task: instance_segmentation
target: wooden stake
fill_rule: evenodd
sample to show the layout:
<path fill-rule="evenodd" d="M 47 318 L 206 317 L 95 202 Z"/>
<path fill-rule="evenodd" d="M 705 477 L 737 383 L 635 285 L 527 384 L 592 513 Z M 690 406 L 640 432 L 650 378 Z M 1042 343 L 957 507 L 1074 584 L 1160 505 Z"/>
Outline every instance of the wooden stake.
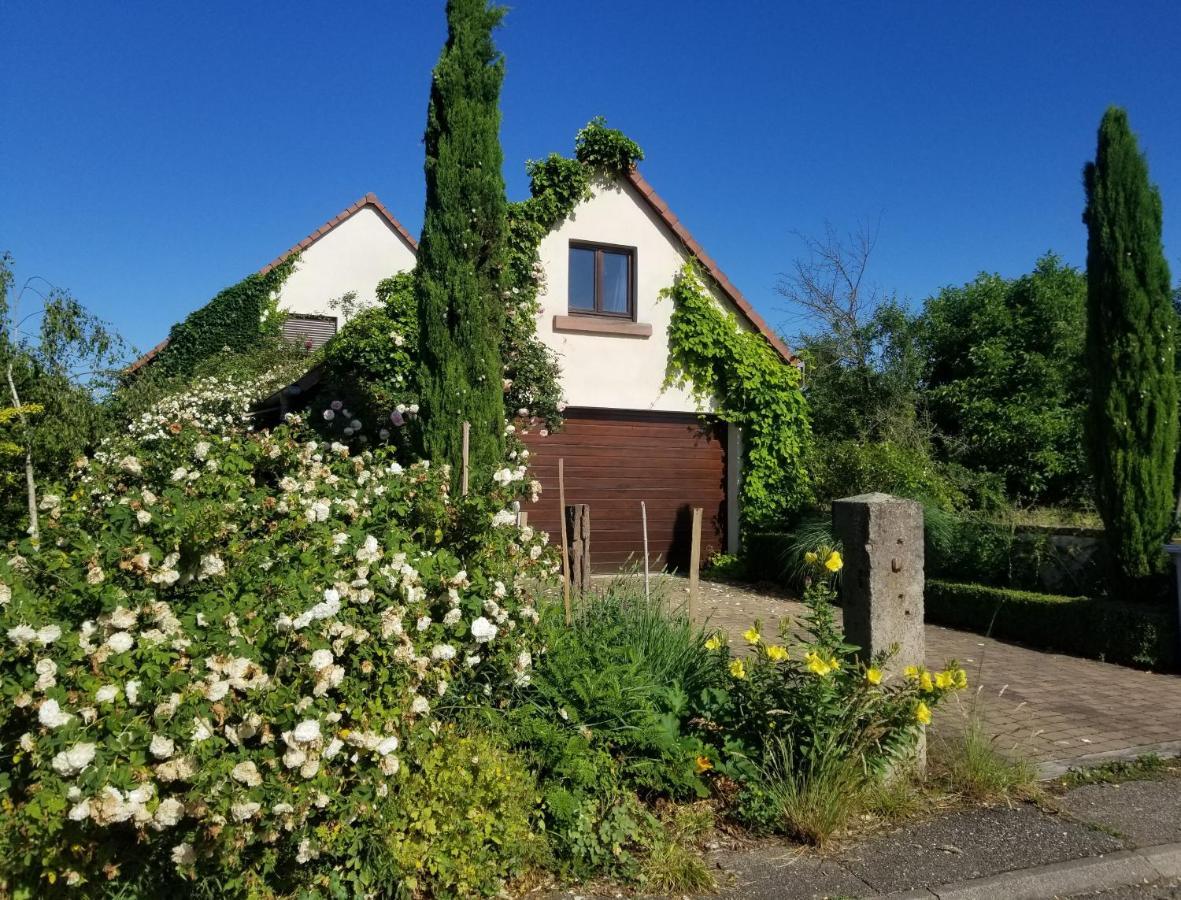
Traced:
<path fill-rule="evenodd" d="M 517 516 L 518 522 L 518 527 L 523 528 L 527 526 L 528 518 L 528 512 L 523 510 L 519 511 Z"/>
<path fill-rule="evenodd" d="M 644 586 L 646 603 L 650 603 L 650 580 L 648 530 L 645 501 L 641 501 L 642 525 L 644 553 Z"/>
<path fill-rule="evenodd" d="M 700 561 L 702 519 L 703 508 L 694 507 L 692 511 L 692 527 L 691 550 L 689 580 L 689 592 L 688 615 L 691 621 L 698 588 L 698 584 Z"/>
<path fill-rule="evenodd" d="M 470 423 L 464 422 L 462 426 L 462 458 L 461 491 L 463 496 L 467 495 L 469 491 L 469 457 L 470 435 Z"/>
<path fill-rule="evenodd" d="M 561 530 L 560 534 L 563 572 L 563 597 L 566 625 L 572 625 L 572 612 L 570 590 L 570 573 L 568 540 L 566 521 L 566 506 L 564 486 L 564 458 L 560 458 L 558 468 L 560 515 Z"/>

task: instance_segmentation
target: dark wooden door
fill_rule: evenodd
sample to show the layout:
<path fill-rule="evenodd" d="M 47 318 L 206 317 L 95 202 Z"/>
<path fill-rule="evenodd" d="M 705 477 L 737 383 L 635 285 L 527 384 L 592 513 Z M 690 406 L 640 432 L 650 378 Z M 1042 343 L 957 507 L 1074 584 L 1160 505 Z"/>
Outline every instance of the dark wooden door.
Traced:
<path fill-rule="evenodd" d="M 703 507 L 702 560 L 725 547 L 726 499 L 725 425 L 690 414 L 649 413 L 614 410 L 568 409 L 564 430 L 542 437 L 534 432 L 523 436 L 531 454 L 531 470 L 544 488 L 539 503 L 525 505 L 531 524 L 550 533 L 552 543 L 559 542 L 558 459 L 565 459 L 566 504 L 583 503 L 591 505 L 591 564 L 597 572 L 615 570 L 630 564 L 642 565 L 643 546 L 640 501 L 647 501 L 650 562 L 654 570 L 666 566 L 683 569 L 689 561 L 692 506 Z"/>

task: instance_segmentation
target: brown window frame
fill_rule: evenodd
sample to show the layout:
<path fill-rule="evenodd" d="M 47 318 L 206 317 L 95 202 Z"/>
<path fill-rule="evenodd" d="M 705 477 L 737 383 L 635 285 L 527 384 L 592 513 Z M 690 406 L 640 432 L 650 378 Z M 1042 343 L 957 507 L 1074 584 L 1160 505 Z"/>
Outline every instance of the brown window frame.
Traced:
<path fill-rule="evenodd" d="M 567 307 L 569 315 L 597 317 L 619 320 L 636 321 L 637 309 L 636 295 L 637 291 L 637 253 L 635 247 L 598 242 L 571 240 L 569 246 L 569 250 L 582 250 L 595 252 L 594 310 L 570 306 L 568 289 Z M 628 261 L 627 291 L 627 310 L 622 313 L 603 309 L 602 294 L 603 252 L 608 252 L 626 256 Z"/>

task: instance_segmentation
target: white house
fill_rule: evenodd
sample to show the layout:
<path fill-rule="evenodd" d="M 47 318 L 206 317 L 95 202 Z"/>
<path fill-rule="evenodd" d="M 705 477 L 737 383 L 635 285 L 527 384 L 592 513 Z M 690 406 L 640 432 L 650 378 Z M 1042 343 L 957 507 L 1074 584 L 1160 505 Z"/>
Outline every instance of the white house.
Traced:
<path fill-rule="evenodd" d="M 557 459 L 564 459 L 567 503 L 589 503 L 592 522 L 592 560 L 596 568 L 615 568 L 638 556 L 643 547 L 640 500 L 647 506 L 648 540 L 653 556 L 675 566 L 686 562 L 693 506 L 703 508 L 703 560 L 713 550 L 737 551 L 741 436 L 736 429 L 705 416 L 686 390 L 664 387 L 668 356 L 668 327 L 673 311 L 672 301 L 661 297 L 688 258 L 695 258 L 718 305 L 735 313 L 741 327 L 761 332 L 788 363 L 796 359 L 636 170 L 610 185 L 601 185 L 541 242 L 539 251 L 546 278 L 538 334 L 559 357 L 567 409 L 564 429 L 550 436 L 528 435 L 534 471 L 544 487 L 540 508 L 529 519 L 554 534 L 558 526 Z"/>
<path fill-rule="evenodd" d="M 796 359 L 636 170 L 612 183 L 599 185 L 541 242 L 539 253 L 545 276 L 537 334 L 559 357 L 566 408 L 565 428 L 554 434 L 528 433 L 533 471 L 545 488 L 541 502 L 529 510 L 531 523 L 556 535 L 558 528 L 557 460 L 564 460 L 567 503 L 589 503 L 592 517 L 592 558 L 597 568 L 615 568 L 636 557 L 643 547 L 640 500 L 646 503 L 649 546 L 655 561 L 678 565 L 687 558 L 692 507 L 703 508 L 703 559 L 716 550 L 737 550 L 740 433 L 702 412 L 686 390 L 664 387 L 672 301 L 661 298 L 687 259 L 695 258 L 718 305 L 735 313 L 741 327 L 760 332 L 789 364 Z M 328 302 L 352 291 L 360 302 L 372 302 L 379 280 L 414 267 L 416 241 L 373 194 L 367 194 L 261 270 L 265 272 L 299 251 L 301 260 L 281 290 L 279 306 L 289 314 L 285 330 L 294 339 L 319 345 L 339 328 L 341 313 Z M 144 365 L 163 344 L 134 365 Z"/>

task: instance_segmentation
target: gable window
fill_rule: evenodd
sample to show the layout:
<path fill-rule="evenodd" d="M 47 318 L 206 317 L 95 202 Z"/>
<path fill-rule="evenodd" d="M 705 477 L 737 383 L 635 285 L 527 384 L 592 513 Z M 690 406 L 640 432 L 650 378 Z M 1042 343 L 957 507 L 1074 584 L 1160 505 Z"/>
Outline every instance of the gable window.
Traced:
<path fill-rule="evenodd" d="M 577 242 L 571 242 L 569 250 L 569 280 L 568 305 L 570 314 L 609 316 L 635 320 L 635 252 L 632 248 Z"/>

